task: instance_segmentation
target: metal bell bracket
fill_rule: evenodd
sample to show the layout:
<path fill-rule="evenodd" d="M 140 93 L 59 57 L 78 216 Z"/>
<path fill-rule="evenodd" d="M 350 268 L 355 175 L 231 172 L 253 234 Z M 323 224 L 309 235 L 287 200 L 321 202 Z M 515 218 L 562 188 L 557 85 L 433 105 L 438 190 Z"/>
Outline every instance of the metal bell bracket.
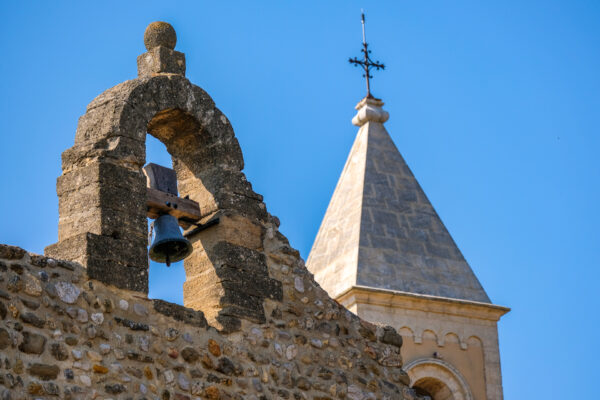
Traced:
<path fill-rule="evenodd" d="M 202 224 L 195 223 L 191 224 L 196 227 L 195 228 L 188 230 L 183 233 L 184 238 L 188 238 L 206 229 L 219 223 L 219 217 L 215 217 Z"/>

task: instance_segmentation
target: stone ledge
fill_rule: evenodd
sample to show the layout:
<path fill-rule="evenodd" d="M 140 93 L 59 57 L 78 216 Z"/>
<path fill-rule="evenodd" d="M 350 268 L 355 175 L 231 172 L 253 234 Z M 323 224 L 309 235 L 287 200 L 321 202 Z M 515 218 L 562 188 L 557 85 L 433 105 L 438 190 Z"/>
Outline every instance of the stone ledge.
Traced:
<path fill-rule="evenodd" d="M 363 286 L 353 286 L 336 296 L 336 300 L 346 308 L 350 308 L 355 305 L 367 304 L 406 309 L 412 309 L 436 313 L 440 313 L 494 321 L 498 321 L 500 317 L 509 312 L 510 308 L 487 303 L 428 295 L 423 295 L 405 292 L 374 288 Z"/>
<path fill-rule="evenodd" d="M 190 325 L 203 328 L 209 326 L 204 316 L 204 313 L 176 304 L 157 299 L 152 299 L 154 310 L 159 313 Z"/>

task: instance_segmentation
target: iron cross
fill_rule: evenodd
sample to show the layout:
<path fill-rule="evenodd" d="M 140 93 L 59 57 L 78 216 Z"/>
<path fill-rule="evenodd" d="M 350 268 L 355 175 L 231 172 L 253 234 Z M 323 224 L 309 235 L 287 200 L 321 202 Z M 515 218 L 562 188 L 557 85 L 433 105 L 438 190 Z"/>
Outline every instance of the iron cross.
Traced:
<path fill-rule="evenodd" d="M 370 58 L 369 54 L 372 52 L 368 49 L 368 45 L 366 41 L 365 26 L 365 18 L 364 13 L 361 13 L 362 31 L 363 47 L 362 52 L 364 56 L 364 60 L 360 60 L 355 57 L 348 59 L 350 63 L 356 66 L 360 65 L 365 70 L 363 75 L 366 79 L 367 97 L 371 98 L 373 97 L 370 91 L 370 78 L 374 78 L 370 74 L 371 68 L 380 69 L 385 69 L 385 65 L 377 61 L 373 62 Z"/>

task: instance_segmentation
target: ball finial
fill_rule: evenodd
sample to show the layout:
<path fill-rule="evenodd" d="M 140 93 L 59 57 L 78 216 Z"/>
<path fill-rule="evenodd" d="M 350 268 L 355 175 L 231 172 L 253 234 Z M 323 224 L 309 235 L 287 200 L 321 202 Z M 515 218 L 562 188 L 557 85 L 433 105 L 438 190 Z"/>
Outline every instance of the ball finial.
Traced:
<path fill-rule="evenodd" d="M 174 50 L 177 40 L 176 33 L 173 27 L 168 23 L 160 21 L 156 21 L 149 24 L 144 33 L 144 43 L 147 50 L 150 50 L 158 46 L 163 46 Z"/>

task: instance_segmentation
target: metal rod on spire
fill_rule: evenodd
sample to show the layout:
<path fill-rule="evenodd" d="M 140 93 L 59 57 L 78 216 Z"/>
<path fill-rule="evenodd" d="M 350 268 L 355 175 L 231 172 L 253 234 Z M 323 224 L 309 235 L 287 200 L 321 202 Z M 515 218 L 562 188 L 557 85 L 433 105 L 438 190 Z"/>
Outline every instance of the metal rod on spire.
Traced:
<path fill-rule="evenodd" d="M 363 52 L 365 55 L 365 61 L 368 61 L 368 46 L 366 41 L 365 24 L 365 18 L 363 10 L 361 8 L 361 23 L 362 27 L 363 47 Z M 370 80 L 371 76 L 370 75 L 369 66 L 368 62 L 365 62 L 365 70 L 367 94 L 367 96 L 370 96 Z"/>
<path fill-rule="evenodd" d="M 361 18 L 362 30 L 362 34 L 363 44 L 367 43 L 366 42 L 365 25 L 365 19 L 364 12 L 361 8 Z"/>
<path fill-rule="evenodd" d="M 385 69 L 384 65 L 378 61 L 374 62 L 371 60 L 369 55 L 371 51 L 368 49 L 368 45 L 366 41 L 365 24 L 365 17 L 364 12 L 361 8 L 362 40 L 363 38 L 363 48 L 361 51 L 364 57 L 363 60 L 360 60 L 355 57 L 348 59 L 350 63 L 356 66 L 361 65 L 364 71 L 363 75 L 366 79 L 367 97 L 373 97 L 370 91 L 370 79 L 374 77 L 370 73 L 372 67 L 378 70 L 381 69 Z"/>

